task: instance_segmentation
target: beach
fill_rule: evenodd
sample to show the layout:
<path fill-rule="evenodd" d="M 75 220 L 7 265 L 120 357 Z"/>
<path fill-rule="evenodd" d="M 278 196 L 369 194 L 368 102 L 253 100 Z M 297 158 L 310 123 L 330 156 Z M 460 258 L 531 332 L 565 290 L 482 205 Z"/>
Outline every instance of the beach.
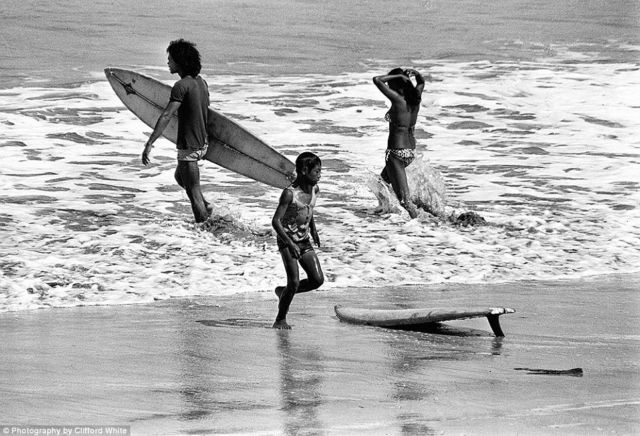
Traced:
<path fill-rule="evenodd" d="M 194 0 L 189 2 L 108 0 L 51 2 L 4 0 L 0 30 L 0 151 L 0 332 L 0 433 L 35 434 L 32 426 L 88 429 L 118 425 L 132 434 L 405 435 L 559 435 L 640 434 L 640 140 L 640 8 L 637 1 L 513 0 L 412 0 L 394 8 L 387 0 L 303 2 L 296 0 Z M 195 225 L 186 193 L 174 181 L 176 146 L 163 138 L 156 142 L 149 167 L 141 164 L 142 148 L 151 131 L 118 98 L 104 76 L 105 67 L 130 69 L 170 85 L 177 79 L 167 69 L 167 44 L 178 37 L 194 41 L 202 55 L 202 74 L 209 86 L 211 107 L 243 126 L 290 160 L 309 150 L 323 159 L 314 218 L 322 244 L 316 250 L 326 278 L 320 290 L 295 297 L 288 320 L 293 331 L 271 330 L 277 302 L 273 289 L 286 281 L 271 222 L 281 191 L 204 161 L 199 163 L 203 193 L 214 208 L 206 226 Z M 395 67 L 415 68 L 427 78 L 415 129 L 417 158 L 406 170 L 412 199 L 420 206 L 418 218 L 411 220 L 379 175 L 385 164 L 389 103 L 371 81 Z M 334 305 L 368 308 L 509 307 L 517 311 L 501 317 L 505 338 L 494 337 L 486 319 L 455 320 L 420 333 L 344 324 L 334 315 Z M 481 225 L 454 225 L 457 216 L 471 211 L 484 219 Z"/>
<path fill-rule="evenodd" d="M 6 424 L 55 425 L 81 424 L 130 426 L 131 434 L 427 434 L 546 435 L 636 434 L 640 429 L 640 305 L 636 277 L 613 277 L 584 280 L 457 286 L 430 286 L 346 289 L 297 295 L 290 315 L 291 331 L 271 330 L 277 299 L 269 293 L 215 298 L 200 297 L 160 301 L 151 304 L 28 311 L 0 315 L 3 343 L 0 358 L 2 398 L 0 404 Z M 494 337 L 485 318 L 447 322 L 439 333 L 410 332 L 341 323 L 333 313 L 333 305 L 386 308 L 498 306 L 514 308 L 518 312 L 500 317 L 505 338 Z M 564 371 L 581 367 L 582 376 L 538 374 L 530 370 Z"/>
<path fill-rule="evenodd" d="M 103 70 L 107 65 L 131 69 L 171 85 L 175 79 L 166 69 L 166 44 L 177 35 L 196 41 L 203 57 L 202 75 L 208 82 L 212 108 L 242 125 L 291 161 L 306 150 L 322 158 L 323 170 L 315 216 L 323 246 L 320 254 L 326 274 L 325 289 L 427 284 L 484 284 L 537 280 L 558 280 L 640 272 L 639 119 L 636 91 L 640 85 L 639 11 L 636 2 L 592 0 L 589 8 L 577 8 L 571 0 L 542 2 L 538 8 L 524 7 L 520 0 L 502 0 L 497 7 L 474 1 L 461 11 L 455 3 L 422 1 L 408 5 L 410 11 L 390 10 L 377 0 L 365 10 L 335 0 L 323 7 L 295 8 L 287 0 L 249 1 L 242 8 L 226 0 L 218 5 L 219 22 L 214 27 L 198 12 L 210 2 L 198 0 L 195 7 L 179 7 L 163 0 L 152 13 L 142 2 L 100 1 L 87 5 L 77 0 L 62 5 L 13 1 L 0 34 L 9 55 L 0 70 L 0 143 L 6 163 L 0 169 L 2 211 L 0 215 L 0 312 L 78 306 L 140 303 L 199 295 L 217 296 L 269 291 L 281 284 L 283 273 L 270 222 L 281 192 L 203 160 L 200 165 L 202 191 L 214 208 L 208 232 L 194 226 L 186 193 L 174 182 L 175 144 L 158 139 L 149 167 L 140 162 L 142 147 L 151 130 L 126 109 L 106 80 Z M 411 221 L 379 176 L 384 164 L 389 124 L 383 119 L 389 104 L 370 79 L 397 65 L 413 66 L 428 77 L 415 130 L 417 159 L 406 169 L 412 200 L 421 206 L 419 217 Z M 408 16 L 405 26 L 414 36 L 405 41 L 368 31 L 374 23 Z M 486 226 L 454 226 L 450 219 L 471 211 L 485 218 Z M 254 20 L 240 20 L 241 14 L 260 8 L 266 12 Z M 15 39 L 33 14 L 34 18 L 23 39 Z"/>

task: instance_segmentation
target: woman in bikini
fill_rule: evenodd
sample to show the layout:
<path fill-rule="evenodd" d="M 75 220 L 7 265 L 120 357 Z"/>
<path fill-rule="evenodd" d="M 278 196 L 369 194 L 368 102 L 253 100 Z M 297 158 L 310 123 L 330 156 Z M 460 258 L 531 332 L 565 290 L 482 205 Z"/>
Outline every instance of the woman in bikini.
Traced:
<path fill-rule="evenodd" d="M 400 203 L 408 212 L 411 218 L 417 217 L 417 209 L 411 200 L 405 168 L 414 160 L 416 144 L 414 133 L 414 129 L 420 107 L 421 97 L 425 82 L 420 73 L 414 69 L 405 69 L 397 68 L 390 71 L 387 75 L 377 76 L 372 79 L 377 88 L 391 101 L 391 107 L 385 117 L 389 124 L 388 144 L 385 159 L 386 163 L 381 175 L 384 181 L 391 184 Z M 415 87 L 411 80 L 411 75 L 417 79 Z"/>

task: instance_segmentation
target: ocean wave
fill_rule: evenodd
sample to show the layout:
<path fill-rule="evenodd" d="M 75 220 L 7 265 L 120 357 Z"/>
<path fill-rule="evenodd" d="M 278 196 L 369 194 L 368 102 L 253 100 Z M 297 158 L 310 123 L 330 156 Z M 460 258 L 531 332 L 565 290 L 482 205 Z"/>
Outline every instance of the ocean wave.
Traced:
<path fill-rule="evenodd" d="M 637 176 L 640 172 L 639 109 L 633 92 L 640 84 L 640 76 L 633 64 L 540 62 L 436 62 L 427 69 L 434 80 L 427 84 L 417 128 L 419 158 L 408 170 L 414 198 L 422 207 L 420 216 L 412 221 L 377 177 L 384 164 L 386 102 L 371 83 L 372 72 L 331 75 L 261 76 L 217 76 L 211 88 L 212 106 L 235 119 L 293 160 L 303 149 L 317 152 L 324 161 L 316 218 L 322 243 L 317 252 L 326 274 L 325 288 L 436 283 L 492 283 L 519 280 L 571 278 L 599 274 L 638 272 L 640 266 L 640 201 Z M 0 91 L 0 124 L 6 127 L 0 135 L 3 157 L 0 226 L 4 236 L 0 249 L 0 311 L 83 305 L 126 304 L 175 297 L 251 292 L 269 292 L 286 281 L 270 223 L 280 193 L 207 162 L 201 165 L 203 191 L 218 211 L 207 229 L 193 224 L 188 200 L 173 179 L 175 146 L 159 140 L 149 168 L 140 165 L 140 153 L 149 130 L 121 105 L 105 81 L 96 81 L 69 88 L 23 87 Z M 470 211 L 484 218 L 484 225 L 456 226 L 455 217 Z"/>

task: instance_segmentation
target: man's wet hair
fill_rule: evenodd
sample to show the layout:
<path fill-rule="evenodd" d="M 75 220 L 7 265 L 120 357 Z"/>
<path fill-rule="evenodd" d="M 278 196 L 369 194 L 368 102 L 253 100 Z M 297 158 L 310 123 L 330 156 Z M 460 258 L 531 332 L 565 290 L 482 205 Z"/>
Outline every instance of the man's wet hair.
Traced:
<path fill-rule="evenodd" d="M 167 50 L 174 62 L 176 62 L 182 69 L 183 73 L 195 77 L 201 72 L 201 59 L 199 51 L 196 48 L 196 44 L 183 39 L 179 39 L 170 42 Z"/>

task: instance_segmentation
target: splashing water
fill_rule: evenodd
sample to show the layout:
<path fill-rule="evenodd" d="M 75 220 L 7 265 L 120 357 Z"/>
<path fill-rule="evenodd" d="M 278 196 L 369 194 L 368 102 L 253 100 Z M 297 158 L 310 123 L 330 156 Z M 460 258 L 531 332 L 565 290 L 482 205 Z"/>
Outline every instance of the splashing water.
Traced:
<path fill-rule="evenodd" d="M 425 211 L 411 221 L 390 187 L 379 180 L 388 126 L 380 121 L 385 102 L 372 99 L 371 72 L 329 76 L 325 74 L 292 77 L 218 76 L 212 91 L 219 96 L 214 107 L 235 118 L 292 160 L 302 151 L 315 151 L 323 160 L 321 194 L 315 216 L 323 245 L 317 250 L 327 279 L 322 289 L 397 284 L 468 283 L 567 278 L 638 271 L 640 239 L 638 196 L 638 108 L 632 92 L 640 83 L 636 63 L 611 64 L 561 58 L 537 63 L 441 62 L 430 65 L 430 71 L 443 80 L 430 82 L 416 136 L 423 154 L 407 170 L 414 201 Z M 0 91 L 0 124 L 9 127 L 0 132 L 0 143 L 6 163 L 0 171 L 3 187 L 0 226 L 5 240 L 0 248 L 0 311 L 87 305 L 139 303 L 168 298 L 262 292 L 270 297 L 286 276 L 269 223 L 281 193 L 204 161 L 200 183 L 211 204 L 222 206 L 205 225 L 194 225 L 188 199 L 172 178 L 176 149 L 165 141 L 158 146 L 153 166 L 143 168 L 138 160 L 141 142 L 149 130 L 121 105 L 104 79 L 68 88 L 19 88 Z M 482 214 L 489 226 L 457 224 L 452 214 L 472 210 Z M 369 213 L 378 202 L 381 215 Z M 593 104 L 606 97 L 608 105 Z"/>
<path fill-rule="evenodd" d="M 446 188 L 443 176 L 437 169 L 433 168 L 423 154 L 418 154 L 415 160 L 407 169 L 407 177 L 412 202 L 419 208 L 435 217 L 444 219 L 447 214 L 446 208 L 447 204 Z M 377 199 L 379 203 L 375 210 L 376 213 L 406 213 L 401 206 L 391 185 L 383 181 L 379 175 L 370 174 L 366 184 Z"/>
<path fill-rule="evenodd" d="M 435 216 L 442 217 L 446 215 L 445 208 L 447 205 L 446 186 L 442 174 L 436 169 L 431 166 L 426 158 L 422 154 L 418 154 L 415 160 L 407 169 L 407 174 L 412 200 L 418 207 Z"/>
<path fill-rule="evenodd" d="M 274 231 L 270 228 L 266 228 L 253 221 L 247 221 L 241 217 L 240 213 L 236 211 L 232 211 L 224 207 L 212 206 L 212 212 L 209 218 L 204 222 L 200 224 L 195 224 L 198 230 L 209 233 L 219 240 L 224 243 L 228 243 L 232 241 L 259 242 L 265 242 L 273 237 Z"/>

